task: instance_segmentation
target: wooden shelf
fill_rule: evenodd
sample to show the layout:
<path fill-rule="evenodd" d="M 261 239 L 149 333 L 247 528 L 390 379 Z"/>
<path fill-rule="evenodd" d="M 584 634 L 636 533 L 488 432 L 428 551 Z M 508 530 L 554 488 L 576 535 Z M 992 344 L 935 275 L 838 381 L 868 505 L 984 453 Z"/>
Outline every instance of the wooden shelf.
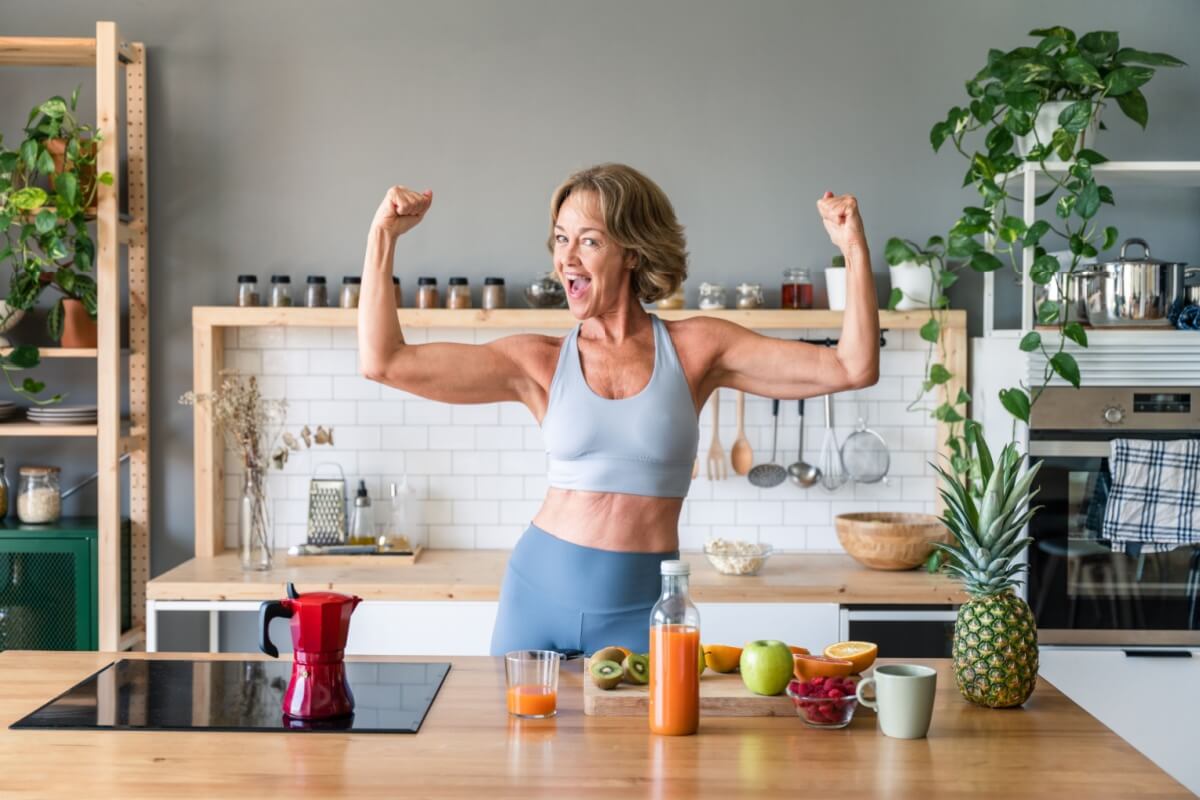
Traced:
<path fill-rule="evenodd" d="M 35 66 L 60 66 L 95 67 L 97 62 L 97 40 L 92 38 L 49 37 L 0 37 L 0 65 Z M 116 46 L 120 63 L 137 63 L 137 54 L 123 41 Z"/>
<path fill-rule="evenodd" d="M 95 438 L 98 433 L 98 424 L 63 425 L 45 424 L 21 421 L 0 423 L 0 437 L 6 436 L 19 437 L 80 437 Z"/>
<path fill-rule="evenodd" d="M 1200 161 L 1112 161 L 1092 166 L 1093 173 L 1099 182 L 1110 185 L 1131 185 L 1138 184 L 1155 186 L 1188 187 L 1200 187 Z M 1034 174 L 1038 188 L 1048 188 L 1051 184 L 1050 175 L 1062 176 L 1067 174 L 1072 163 L 1047 163 L 1045 172 L 1036 164 L 1026 164 L 1016 171 L 1006 174 L 1004 178 L 1016 180 L 1029 173 Z"/>
<path fill-rule="evenodd" d="M 42 347 L 38 346 L 40 359 L 62 359 L 85 358 L 95 358 L 98 352 L 97 348 L 74 348 L 52 347 Z M 1 348 L 0 355 L 8 356 L 12 353 L 13 348 Z"/>
<path fill-rule="evenodd" d="M 406 308 L 397 311 L 401 326 L 428 328 L 554 329 L 567 330 L 576 324 L 575 318 L 566 309 L 511 309 L 489 310 L 412 309 Z M 193 308 L 193 327 L 354 327 L 357 323 L 357 310 L 342 308 L 199 306 Z M 700 316 L 724 319 L 756 330 L 785 329 L 836 329 L 842 326 L 843 312 L 827 310 L 735 310 L 703 311 L 696 308 L 672 311 L 651 310 L 663 319 L 671 321 Z M 895 330 L 918 329 L 929 320 L 929 310 L 902 312 L 880 310 L 880 327 Z M 936 312 L 946 328 L 966 328 L 966 312 L 958 310 Z"/>

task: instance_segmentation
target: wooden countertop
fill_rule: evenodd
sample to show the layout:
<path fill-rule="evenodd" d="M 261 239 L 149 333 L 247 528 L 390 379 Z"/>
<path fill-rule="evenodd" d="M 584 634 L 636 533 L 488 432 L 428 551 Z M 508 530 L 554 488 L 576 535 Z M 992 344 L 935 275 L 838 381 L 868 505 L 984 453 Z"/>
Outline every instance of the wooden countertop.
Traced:
<path fill-rule="evenodd" d="M 428 550 L 414 565 L 315 566 L 281 566 L 265 572 L 243 572 L 232 551 L 210 558 L 193 558 L 151 580 L 146 587 L 147 598 L 155 600 L 264 600 L 280 597 L 287 582 L 294 581 L 300 591 L 327 589 L 356 594 L 368 600 L 497 600 L 510 550 Z M 866 569 L 845 554 L 775 554 L 756 577 L 726 576 L 716 572 L 702 553 L 684 552 L 683 556 L 692 566 L 691 594 L 698 602 L 795 602 L 853 604 L 906 604 L 937 605 L 965 603 L 966 596 L 956 583 L 944 576 L 927 574 L 924 570 L 889 572 Z"/>
<path fill-rule="evenodd" d="M 502 662 L 489 658 L 452 658 L 453 669 L 417 735 L 9 730 L 7 726 L 113 659 L 112 653 L 0 652 L 0 765 L 5 797 L 193 798 L 342 797 L 534 797 L 611 798 L 618 796 L 753 798 L 936 798 L 940 797 L 1107 798 L 1191 796 L 1182 786 L 1043 679 L 1024 709 L 997 711 L 972 706 L 959 697 L 946 661 L 926 661 L 940 670 L 930 737 L 909 742 L 879 735 L 873 713 L 861 708 L 848 728 L 838 731 L 808 729 L 796 718 L 704 718 L 698 736 L 654 737 L 638 718 L 588 717 L 582 713 L 581 661 L 567 662 L 560 677 L 560 714 L 551 721 L 516 721 L 504 709 Z M 246 658 L 235 654 L 135 654 L 126 657 Z"/>

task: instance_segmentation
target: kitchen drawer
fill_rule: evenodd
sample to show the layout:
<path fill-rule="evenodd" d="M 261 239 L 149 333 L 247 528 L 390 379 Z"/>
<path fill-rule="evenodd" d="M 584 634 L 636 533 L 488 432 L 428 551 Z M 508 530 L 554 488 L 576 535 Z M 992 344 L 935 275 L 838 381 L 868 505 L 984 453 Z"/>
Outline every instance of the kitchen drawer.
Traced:
<path fill-rule="evenodd" d="M 697 603 L 701 621 L 701 639 L 705 643 L 741 646 L 746 642 L 758 639 L 777 639 L 818 652 L 826 645 L 838 641 L 839 619 L 839 606 L 835 604 L 801 603 Z"/>
<path fill-rule="evenodd" d="M 488 655 L 491 637 L 498 606 L 497 602 L 445 601 L 365 601 L 354 611 L 346 653 L 358 655 Z"/>

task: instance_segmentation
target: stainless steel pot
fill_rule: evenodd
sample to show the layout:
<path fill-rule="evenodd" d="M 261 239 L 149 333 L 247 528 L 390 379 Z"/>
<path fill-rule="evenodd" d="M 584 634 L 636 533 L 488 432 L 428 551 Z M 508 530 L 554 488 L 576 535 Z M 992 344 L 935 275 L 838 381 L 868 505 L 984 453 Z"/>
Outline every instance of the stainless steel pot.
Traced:
<path fill-rule="evenodd" d="M 1184 270 L 1184 299 L 1185 303 L 1200 305 L 1200 267 L 1193 267 Z"/>
<path fill-rule="evenodd" d="M 1183 262 L 1167 262 L 1151 258 L 1149 245 L 1143 239 L 1131 238 L 1122 243 L 1119 260 L 1098 264 L 1087 282 L 1087 317 L 1092 326 L 1168 325 L 1167 315 L 1173 302 L 1183 291 Z M 1131 245 L 1141 245 L 1144 251 L 1142 258 L 1126 257 L 1126 250 Z"/>

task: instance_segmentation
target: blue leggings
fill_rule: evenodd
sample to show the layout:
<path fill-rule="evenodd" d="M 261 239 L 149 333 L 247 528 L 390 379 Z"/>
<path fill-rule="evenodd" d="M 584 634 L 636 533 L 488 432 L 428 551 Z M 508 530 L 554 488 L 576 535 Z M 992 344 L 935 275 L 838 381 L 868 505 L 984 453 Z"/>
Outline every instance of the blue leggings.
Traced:
<path fill-rule="evenodd" d="M 521 537 L 511 555 L 502 584 L 498 612 L 489 652 L 494 656 L 521 649 L 578 650 L 588 654 L 607 645 L 623 646 L 640 653 L 648 651 L 649 614 L 661 591 L 660 561 L 678 558 L 678 551 L 659 553 L 615 552 L 568 543 L 531 524 Z"/>

